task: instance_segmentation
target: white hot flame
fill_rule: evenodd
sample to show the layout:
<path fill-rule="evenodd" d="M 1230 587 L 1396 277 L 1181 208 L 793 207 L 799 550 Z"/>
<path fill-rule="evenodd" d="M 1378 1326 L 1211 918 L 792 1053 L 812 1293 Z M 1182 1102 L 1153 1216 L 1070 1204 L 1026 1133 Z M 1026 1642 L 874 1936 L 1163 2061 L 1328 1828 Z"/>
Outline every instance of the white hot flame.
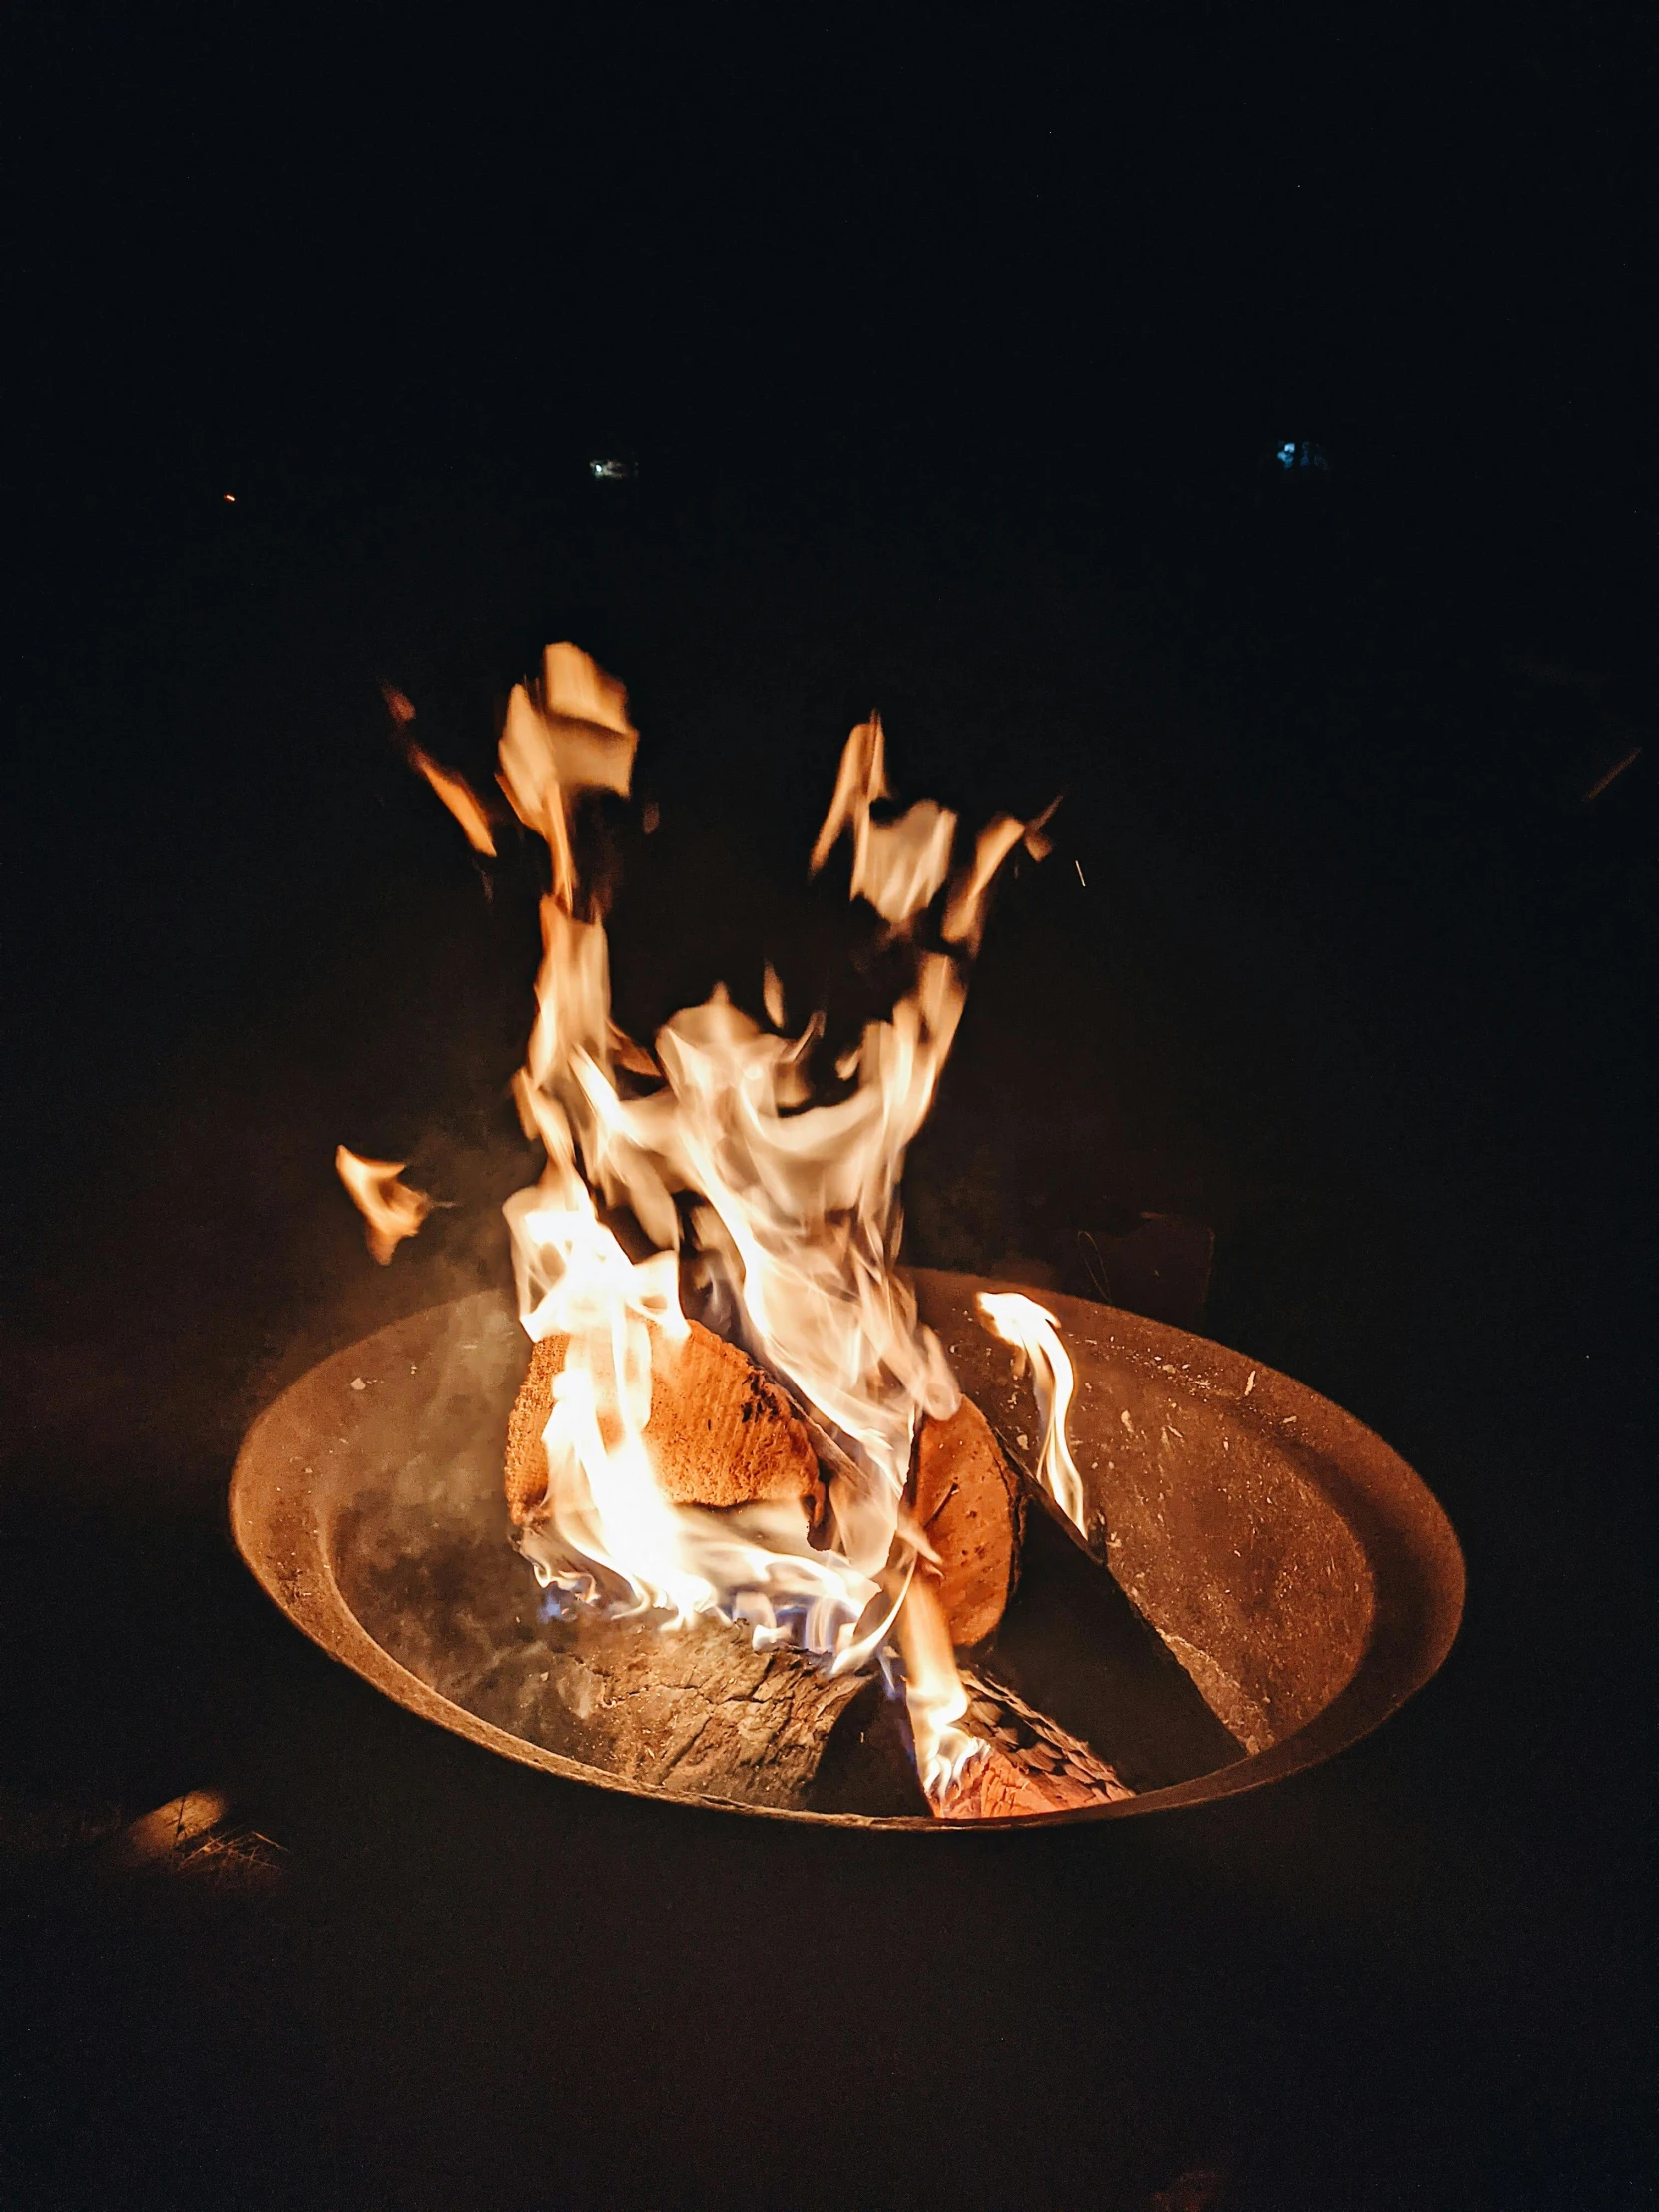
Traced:
<path fill-rule="evenodd" d="M 1051 1497 L 1081 1533 L 1085 1533 L 1085 1504 L 1082 1484 L 1067 1442 L 1066 1419 L 1074 1389 L 1074 1371 L 1052 1312 L 1019 1293 L 981 1293 L 977 1302 L 991 1331 L 1030 1360 L 1035 1390 L 1045 1425 L 1038 1475 Z"/>

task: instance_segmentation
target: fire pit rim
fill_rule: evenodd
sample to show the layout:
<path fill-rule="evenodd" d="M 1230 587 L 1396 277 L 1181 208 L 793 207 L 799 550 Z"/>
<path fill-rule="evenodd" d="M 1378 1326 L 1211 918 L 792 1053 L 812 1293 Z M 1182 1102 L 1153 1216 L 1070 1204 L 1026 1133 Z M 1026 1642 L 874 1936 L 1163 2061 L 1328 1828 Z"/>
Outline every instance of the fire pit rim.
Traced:
<path fill-rule="evenodd" d="M 568 1758 L 512 1734 L 448 1699 L 406 1668 L 370 1636 L 338 1588 L 321 1509 L 330 1479 L 291 1454 L 282 1480 L 271 1472 L 269 1444 L 300 1391 L 333 1370 L 343 1379 L 374 1365 L 373 1347 L 464 1302 L 450 1301 L 401 1318 L 317 1363 L 261 1411 L 246 1432 L 233 1470 L 228 1500 L 232 1536 L 247 1566 L 279 1610 L 319 1647 L 403 1707 L 499 1755 L 567 1779 L 660 1803 L 856 1829 L 958 1835 L 1122 1819 L 1206 1803 L 1254 1790 L 1314 1766 L 1375 1730 L 1438 1671 L 1458 1631 L 1465 1586 L 1463 1554 L 1443 1509 L 1414 1470 L 1365 1424 L 1306 1386 L 1227 1347 L 1119 1309 L 1044 1291 L 1068 1338 L 1094 1331 L 1131 1339 L 1160 1367 L 1190 1376 L 1197 1366 L 1237 1405 L 1253 1394 L 1258 1415 L 1271 1420 L 1282 1405 L 1295 1409 L 1298 1472 L 1317 1487 L 1360 1541 L 1375 1581 L 1375 1613 L 1365 1649 L 1351 1679 L 1323 1709 L 1278 1742 L 1209 1773 L 1102 1806 L 976 1822 L 823 1812 L 671 1792 Z M 918 1288 L 961 1299 L 1018 1285 L 942 1271 L 916 1270 Z"/>

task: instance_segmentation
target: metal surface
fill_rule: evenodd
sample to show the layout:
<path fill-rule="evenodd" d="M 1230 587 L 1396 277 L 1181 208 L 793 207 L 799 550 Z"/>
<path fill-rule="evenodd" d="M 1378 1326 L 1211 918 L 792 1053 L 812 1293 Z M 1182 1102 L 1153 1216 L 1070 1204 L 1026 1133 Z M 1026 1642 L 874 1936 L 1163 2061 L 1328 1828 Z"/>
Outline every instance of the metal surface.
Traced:
<path fill-rule="evenodd" d="M 1078 1385 L 1068 1430 L 1114 1577 L 1242 1749 L 1230 1762 L 1111 1805 L 992 1826 L 1129 1818 L 1244 1791 L 1313 1765 L 1367 1734 L 1432 1676 L 1454 1640 L 1464 1598 L 1462 1554 L 1444 1513 L 1411 1468 L 1361 1423 L 1306 1388 L 1227 1349 L 1127 1313 L 1045 1292 L 1077 1367 Z M 436 1516 L 508 1541 L 499 1483 L 505 1417 L 528 1354 L 505 1300 L 483 1294 L 408 1318 L 319 1364 L 266 1410 L 248 1431 L 233 1474 L 230 1514 L 239 1550 L 268 1593 L 309 1637 L 402 1705 L 502 1755 L 595 1786 L 794 1819 L 961 1835 L 957 1824 L 746 1805 L 632 1781 L 515 1736 L 448 1697 L 376 1642 L 346 1599 L 354 1561 Z M 1016 1287 L 921 1270 L 915 1279 L 924 1315 L 940 1333 L 960 1377 L 1016 1459 L 1033 1466 L 1040 1428 L 1028 1384 L 1014 1374 L 1014 1355 L 978 1324 L 973 1301 L 980 1289 Z"/>

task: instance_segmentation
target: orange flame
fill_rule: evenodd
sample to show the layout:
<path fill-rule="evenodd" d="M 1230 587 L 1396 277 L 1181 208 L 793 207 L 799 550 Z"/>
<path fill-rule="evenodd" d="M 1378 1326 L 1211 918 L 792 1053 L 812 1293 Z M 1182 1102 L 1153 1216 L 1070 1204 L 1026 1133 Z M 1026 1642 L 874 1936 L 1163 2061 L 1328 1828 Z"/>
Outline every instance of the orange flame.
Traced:
<path fill-rule="evenodd" d="M 474 793 L 462 778 L 438 765 L 417 745 L 410 745 L 409 763 L 422 775 L 459 824 L 473 849 L 488 856 L 496 855 L 496 847 L 484 809 Z"/>
<path fill-rule="evenodd" d="M 388 1265 L 399 1242 L 416 1234 L 433 1205 L 430 1197 L 398 1181 L 407 1163 L 391 1163 L 358 1157 L 342 1144 L 336 1150 L 335 1167 L 345 1188 L 365 1218 L 367 1247 L 378 1264 Z"/>
<path fill-rule="evenodd" d="M 973 863 L 947 904 L 940 929 L 946 941 L 965 944 L 976 951 L 982 934 L 987 892 L 1001 866 L 1016 844 L 1023 843 L 1034 859 L 1043 860 L 1052 848 L 1042 830 L 1060 803 L 1056 799 L 1038 816 L 1025 823 L 1005 814 L 996 817 L 979 832 Z"/>
<path fill-rule="evenodd" d="M 872 805 L 891 795 L 885 780 L 883 728 L 877 715 L 854 729 L 843 752 L 835 791 L 811 858 L 810 872 L 818 874 L 844 829 L 850 829 L 855 841 L 850 894 L 865 897 L 888 922 L 900 925 L 929 904 L 948 872 L 956 816 L 930 801 L 919 801 L 894 822 L 879 825 L 872 820 Z"/>
<path fill-rule="evenodd" d="M 500 783 L 519 818 L 548 842 L 553 862 L 554 899 L 569 910 L 576 892 L 574 862 L 570 848 L 567 797 L 589 787 L 628 794 L 638 733 L 627 718 L 627 691 L 574 646 L 565 642 L 545 648 L 542 682 L 535 692 L 521 683 L 510 694 L 499 754 Z"/>
<path fill-rule="evenodd" d="M 1026 1296 L 1015 1293 L 981 1293 L 977 1301 L 990 1331 L 1028 1358 L 1045 1428 L 1038 1472 L 1044 1487 L 1080 1533 L 1085 1533 L 1085 1505 L 1083 1487 L 1066 1437 L 1066 1418 L 1075 1385 L 1073 1365 L 1060 1337 L 1055 1315 Z"/>

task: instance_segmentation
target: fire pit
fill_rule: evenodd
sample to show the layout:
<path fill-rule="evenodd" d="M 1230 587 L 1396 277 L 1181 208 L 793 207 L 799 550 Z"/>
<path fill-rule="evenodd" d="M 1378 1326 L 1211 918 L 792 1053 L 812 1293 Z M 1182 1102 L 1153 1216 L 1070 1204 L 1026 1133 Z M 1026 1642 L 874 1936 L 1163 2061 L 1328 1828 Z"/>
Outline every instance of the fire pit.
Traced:
<path fill-rule="evenodd" d="M 1227 1349 L 1131 1315 L 1070 1298 L 1051 1299 L 1078 1374 L 1069 1430 L 1092 1526 L 1106 1531 L 1093 1560 L 1056 1518 L 1033 1511 L 1020 1582 L 983 1660 L 995 1683 L 1109 1759 L 1136 1794 L 1061 1812 L 970 1825 L 1022 1826 L 1143 1814 L 1245 1791 L 1317 1763 L 1373 1729 L 1436 1672 L 1457 1630 L 1463 1595 L 1462 1557 L 1445 1515 L 1414 1473 L 1372 1432 L 1315 1393 Z M 500 1475 L 506 1417 L 529 1351 L 506 1299 L 482 1294 L 396 1324 L 312 1369 L 254 1423 L 237 1462 L 230 1501 L 237 1544 L 268 1593 L 308 1636 L 404 1706 L 508 1758 L 599 1787 L 776 1817 L 938 1832 L 964 1825 L 931 1817 L 886 1730 L 896 1709 L 875 1676 L 843 1686 L 827 1756 L 813 1777 L 704 1771 L 687 1751 L 682 1706 L 696 1699 L 699 1631 L 640 1626 L 647 1694 L 659 1694 L 662 1727 L 620 1742 L 604 1699 L 617 1671 L 596 1673 L 581 1638 L 597 1631 L 551 1618 L 510 1539 Z M 977 1279 L 922 1271 L 914 1278 L 920 1309 L 1011 1458 L 1031 1471 L 1042 1424 L 1013 1353 L 983 1326 Z"/>
<path fill-rule="evenodd" d="M 1305 1763 L 1369 1727 L 1435 1668 L 1456 1625 L 1461 1583 L 1454 1538 L 1421 1486 L 1377 1440 L 1312 1395 L 1194 1339 L 1072 1300 L 1057 1314 L 1015 1289 L 900 1271 L 900 1175 L 954 1041 L 995 880 L 1016 849 L 1044 858 L 1049 816 L 997 815 L 966 839 L 953 813 L 925 799 L 895 813 L 878 716 L 851 731 L 809 867 L 816 876 L 846 846 L 867 1001 L 855 1020 L 792 1016 L 790 985 L 767 963 L 757 1016 L 719 985 L 638 1044 L 612 1018 L 600 807 L 629 801 L 636 741 L 624 688 L 570 643 L 548 647 L 540 684 L 514 688 L 501 729 L 498 782 L 521 829 L 546 849 L 536 1016 L 513 1096 L 545 1167 L 507 1202 L 520 1329 L 487 1296 L 403 1323 L 315 1370 L 251 1432 L 233 1492 L 238 1538 L 259 1576 L 305 1629 L 401 1701 L 509 1755 L 606 1785 L 790 1816 L 933 1825 L 1092 1816 L 1221 1793 Z M 433 1204 L 391 1163 L 339 1146 L 335 1164 L 384 1265 Z M 410 755 L 481 854 L 497 857 L 496 819 L 466 784 L 413 747 Z"/>

